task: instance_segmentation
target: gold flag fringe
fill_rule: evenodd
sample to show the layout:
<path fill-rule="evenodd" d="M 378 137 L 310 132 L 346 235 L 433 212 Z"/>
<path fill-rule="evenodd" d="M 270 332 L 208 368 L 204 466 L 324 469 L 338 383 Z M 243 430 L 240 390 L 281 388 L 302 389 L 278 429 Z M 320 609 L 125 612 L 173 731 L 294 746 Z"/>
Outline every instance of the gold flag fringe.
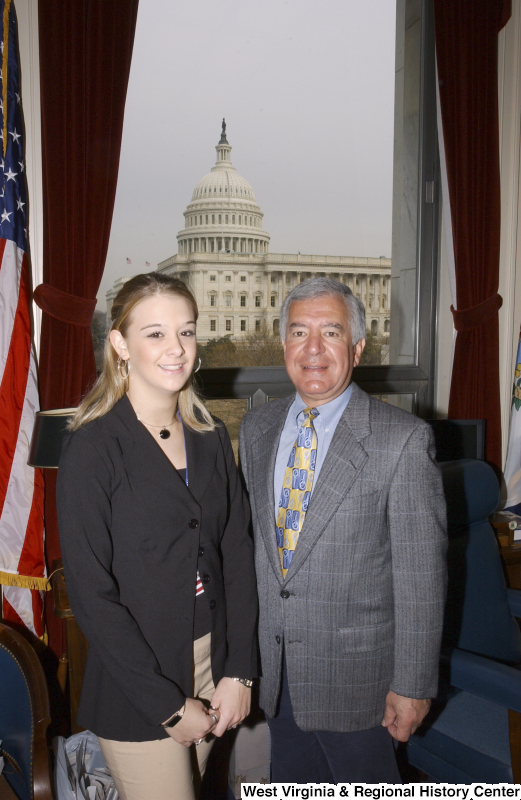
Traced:
<path fill-rule="evenodd" d="M 9 15 L 11 0 L 5 0 L 3 16 L 3 47 L 2 70 L 3 96 L 3 154 L 5 158 L 7 143 L 7 95 L 8 77 L 7 73 L 8 69 L 8 53 L 9 31 Z"/>
<path fill-rule="evenodd" d="M 50 591 L 52 587 L 48 578 L 46 577 L 37 577 L 20 575 L 6 572 L 0 570 L 0 585 L 13 586 L 34 590 L 45 591 Z"/>

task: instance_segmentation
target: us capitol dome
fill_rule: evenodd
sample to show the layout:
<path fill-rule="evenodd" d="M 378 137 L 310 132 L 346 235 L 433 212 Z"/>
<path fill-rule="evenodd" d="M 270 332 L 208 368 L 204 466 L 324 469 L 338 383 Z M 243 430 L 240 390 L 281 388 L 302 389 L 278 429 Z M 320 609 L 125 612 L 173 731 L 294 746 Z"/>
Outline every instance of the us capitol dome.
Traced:
<path fill-rule="evenodd" d="M 217 158 L 215 165 L 197 184 L 184 214 L 185 226 L 177 235 L 177 252 L 157 265 L 156 270 L 178 277 L 189 285 L 197 301 L 199 312 L 197 331 L 198 340 L 204 345 L 211 339 L 227 336 L 238 342 L 250 333 L 263 331 L 265 325 L 276 334 L 279 329 L 280 307 L 289 291 L 302 281 L 313 276 L 327 276 L 345 283 L 366 306 L 367 327 L 375 335 L 388 337 L 390 320 L 391 260 L 384 257 L 337 256 L 276 253 L 269 252 L 270 235 L 263 229 L 263 216 L 250 183 L 236 171 L 230 160 L 231 147 L 227 140 L 226 125 L 223 119 L 221 139 L 216 146 Z M 109 316 L 113 299 L 128 277 L 118 279 L 106 296 Z"/>
<path fill-rule="evenodd" d="M 268 253 L 269 234 L 262 229 L 263 214 L 256 202 L 253 190 L 249 182 L 236 171 L 230 160 L 231 148 L 226 137 L 226 124 L 223 119 L 221 139 L 216 147 L 217 159 L 213 169 L 199 181 L 194 190 L 191 201 L 184 212 L 185 228 L 177 234 L 179 254 L 232 252 L 237 253 Z"/>

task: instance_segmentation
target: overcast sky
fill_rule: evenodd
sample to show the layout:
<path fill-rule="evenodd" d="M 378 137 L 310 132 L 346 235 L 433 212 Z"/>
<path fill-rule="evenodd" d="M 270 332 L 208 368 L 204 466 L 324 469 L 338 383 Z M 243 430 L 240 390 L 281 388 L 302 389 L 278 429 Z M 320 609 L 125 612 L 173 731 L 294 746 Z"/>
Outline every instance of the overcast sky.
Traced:
<path fill-rule="evenodd" d="M 250 182 L 264 216 L 263 227 L 271 234 L 271 253 L 309 253 L 325 255 L 391 256 L 392 171 L 395 27 L 395 1 L 387 0 L 183 0 L 140 0 L 134 51 L 127 100 L 117 195 L 105 273 L 98 297 L 98 306 L 105 310 L 105 293 L 117 278 L 147 270 L 177 252 L 176 234 L 184 227 L 183 213 L 199 180 L 214 166 L 223 115 L 226 119 L 233 167 Z"/>

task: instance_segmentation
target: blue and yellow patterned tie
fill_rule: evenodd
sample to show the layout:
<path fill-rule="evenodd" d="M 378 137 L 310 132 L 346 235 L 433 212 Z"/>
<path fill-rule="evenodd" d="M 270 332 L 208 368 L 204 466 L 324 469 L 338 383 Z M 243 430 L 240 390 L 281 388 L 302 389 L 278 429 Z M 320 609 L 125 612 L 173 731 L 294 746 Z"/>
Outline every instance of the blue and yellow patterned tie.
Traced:
<path fill-rule="evenodd" d="M 292 449 L 285 472 L 276 523 L 276 533 L 283 577 L 285 577 L 291 563 L 308 507 L 313 483 L 317 452 L 317 437 L 313 422 L 313 418 L 319 415 L 318 409 L 309 407 L 304 409 L 304 421 L 298 431 L 297 439 Z"/>

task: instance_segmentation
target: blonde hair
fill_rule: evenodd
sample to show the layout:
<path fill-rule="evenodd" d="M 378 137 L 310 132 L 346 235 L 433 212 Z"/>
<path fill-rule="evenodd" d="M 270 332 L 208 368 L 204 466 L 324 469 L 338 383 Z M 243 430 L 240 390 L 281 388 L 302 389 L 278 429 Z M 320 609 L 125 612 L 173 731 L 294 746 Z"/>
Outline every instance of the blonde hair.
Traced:
<path fill-rule="evenodd" d="M 197 304 L 192 293 L 186 284 L 177 278 L 155 272 L 134 276 L 122 286 L 113 303 L 111 313 L 111 330 L 118 330 L 124 338 L 130 322 L 131 312 L 142 300 L 161 294 L 169 294 L 184 298 L 190 305 L 196 321 L 198 317 Z M 128 376 L 123 378 L 118 369 L 118 356 L 108 337 L 104 349 L 102 371 L 94 385 L 81 402 L 69 425 L 70 430 L 75 430 L 89 422 L 108 413 L 127 391 L 129 383 Z M 192 374 L 179 394 L 178 407 L 184 424 L 194 430 L 201 432 L 214 431 L 215 423 L 198 395 L 193 383 Z"/>

